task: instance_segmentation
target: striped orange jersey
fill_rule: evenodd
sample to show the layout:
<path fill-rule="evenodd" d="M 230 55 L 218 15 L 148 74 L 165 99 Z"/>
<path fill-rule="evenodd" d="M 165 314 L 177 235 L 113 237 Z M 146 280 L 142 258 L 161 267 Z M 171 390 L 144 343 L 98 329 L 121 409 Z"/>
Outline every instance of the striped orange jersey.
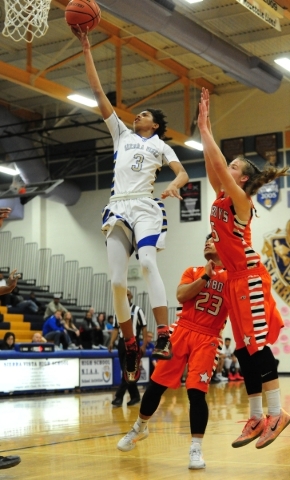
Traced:
<path fill-rule="evenodd" d="M 180 318 L 178 323 L 188 329 L 201 333 L 218 336 L 223 328 L 228 314 L 228 311 L 224 297 L 225 295 L 225 286 L 227 279 L 227 273 L 222 267 L 216 267 L 211 278 L 197 296 L 183 303 L 182 311 L 179 315 Z M 190 267 L 183 273 L 180 284 L 190 284 L 206 273 L 204 267 Z"/>
<path fill-rule="evenodd" d="M 247 222 L 241 221 L 237 216 L 230 196 L 224 196 L 224 192 L 220 192 L 213 204 L 211 210 L 210 219 L 213 237 L 218 254 L 223 264 L 229 272 L 234 271 L 240 271 L 260 265 L 260 257 L 258 253 L 254 251 L 252 247 L 251 232 L 250 228 L 251 218 Z"/>

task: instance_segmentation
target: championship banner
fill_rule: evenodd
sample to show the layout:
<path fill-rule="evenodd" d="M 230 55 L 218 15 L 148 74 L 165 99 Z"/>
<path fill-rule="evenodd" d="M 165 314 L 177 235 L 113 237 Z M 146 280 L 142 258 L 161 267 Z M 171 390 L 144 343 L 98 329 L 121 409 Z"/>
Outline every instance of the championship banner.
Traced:
<path fill-rule="evenodd" d="M 275 133 L 271 134 L 268 134 L 255 136 L 255 144 L 256 152 L 265 160 L 269 163 L 273 165 L 276 165 L 277 161 L 277 137 Z"/>
<path fill-rule="evenodd" d="M 201 220 L 201 181 L 193 181 L 195 182 L 190 182 L 180 189 L 180 195 L 182 199 L 180 203 L 180 222 L 199 221 Z"/>
<path fill-rule="evenodd" d="M 264 263 L 272 279 L 272 287 L 284 302 L 290 307 L 290 221 L 289 219 L 284 230 L 278 229 L 274 232 L 269 233 L 264 236 L 264 243 L 262 252 L 267 258 Z"/>
<path fill-rule="evenodd" d="M 257 201 L 263 206 L 268 209 L 271 209 L 276 203 L 279 197 L 279 184 L 277 180 L 274 180 L 264 185 L 258 190 L 257 195 Z"/>
<path fill-rule="evenodd" d="M 221 150 L 226 159 L 230 162 L 236 158 L 240 155 L 244 155 L 244 138 L 234 138 L 230 139 L 226 139 L 221 141 Z"/>

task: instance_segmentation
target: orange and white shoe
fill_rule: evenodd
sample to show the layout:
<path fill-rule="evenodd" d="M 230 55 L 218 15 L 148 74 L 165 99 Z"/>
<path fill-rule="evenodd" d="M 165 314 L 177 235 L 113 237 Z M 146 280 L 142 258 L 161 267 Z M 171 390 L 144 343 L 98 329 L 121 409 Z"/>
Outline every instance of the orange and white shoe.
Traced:
<path fill-rule="evenodd" d="M 267 415 L 263 432 L 260 437 L 255 446 L 259 449 L 263 448 L 267 446 L 273 442 L 278 436 L 290 423 L 290 415 L 282 409 L 280 415 L 275 416 Z"/>
<path fill-rule="evenodd" d="M 238 448 L 246 445 L 254 440 L 259 437 L 262 433 L 264 429 L 266 423 L 266 419 L 265 416 L 259 419 L 254 416 L 253 415 L 247 422 L 240 436 L 232 443 L 232 447 L 234 448 Z"/>

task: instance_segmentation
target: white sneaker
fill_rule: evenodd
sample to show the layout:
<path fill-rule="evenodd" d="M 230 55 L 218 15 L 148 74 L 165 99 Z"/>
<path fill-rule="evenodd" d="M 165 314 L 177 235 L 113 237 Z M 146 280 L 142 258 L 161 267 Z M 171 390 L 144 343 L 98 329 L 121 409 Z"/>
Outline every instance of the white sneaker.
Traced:
<path fill-rule="evenodd" d="M 222 373 L 217 373 L 216 375 L 219 380 L 223 382 L 228 382 L 228 378 L 223 376 Z"/>
<path fill-rule="evenodd" d="M 98 345 L 92 345 L 92 349 L 97 350 L 101 349 L 100 348 L 100 346 Z"/>
<path fill-rule="evenodd" d="M 205 462 L 202 456 L 202 454 L 201 447 L 199 443 L 193 443 L 190 448 L 189 455 L 189 459 L 190 459 L 188 468 L 191 469 L 201 469 L 206 467 Z"/>
<path fill-rule="evenodd" d="M 149 434 L 149 430 L 147 425 L 143 432 L 140 432 L 140 427 L 135 423 L 132 429 L 118 442 L 117 447 L 120 450 L 126 452 L 131 450 L 135 448 L 137 440 L 138 441 L 140 441 L 147 438 Z"/>

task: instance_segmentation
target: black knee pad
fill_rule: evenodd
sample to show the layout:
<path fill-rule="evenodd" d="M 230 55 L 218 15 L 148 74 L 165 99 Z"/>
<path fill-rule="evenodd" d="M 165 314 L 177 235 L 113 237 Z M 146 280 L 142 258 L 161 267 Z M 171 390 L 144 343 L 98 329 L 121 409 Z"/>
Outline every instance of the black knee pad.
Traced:
<path fill-rule="evenodd" d="M 208 420 L 208 408 L 207 403 L 205 397 L 206 393 L 197 389 L 188 389 L 187 392 L 190 404 L 190 422 L 191 434 L 204 434 L 205 432 Z"/>
<path fill-rule="evenodd" d="M 261 376 L 260 369 L 258 365 L 258 361 L 250 355 L 246 347 L 242 348 L 237 350 L 236 349 L 234 353 L 237 358 L 239 362 L 244 379 L 245 384 L 248 395 L 257 394 L 262 392 L 262 381 Z"/>
<path fill-rule="evenodd" d="M 262 383 L 266 383 L 266 382 L 274 380 L 278 378 L 277 363 L 271 350 L 267 345 L 260 351 L 256 352 L 253 356 L 253 359 L 255 356 L 255 361 L 257 361 L 260 372 Z"/>
<path fill-rule="evenodd" d="M 166 390 L 168 388 L 164 386 L 157 383 L 152 380 L 150 380 L 149 384 L 143 396 L 140 409 L 140 413 L 145 416 L 152 416 L 158 407 L 160 402 L 161 397 Z"/>

